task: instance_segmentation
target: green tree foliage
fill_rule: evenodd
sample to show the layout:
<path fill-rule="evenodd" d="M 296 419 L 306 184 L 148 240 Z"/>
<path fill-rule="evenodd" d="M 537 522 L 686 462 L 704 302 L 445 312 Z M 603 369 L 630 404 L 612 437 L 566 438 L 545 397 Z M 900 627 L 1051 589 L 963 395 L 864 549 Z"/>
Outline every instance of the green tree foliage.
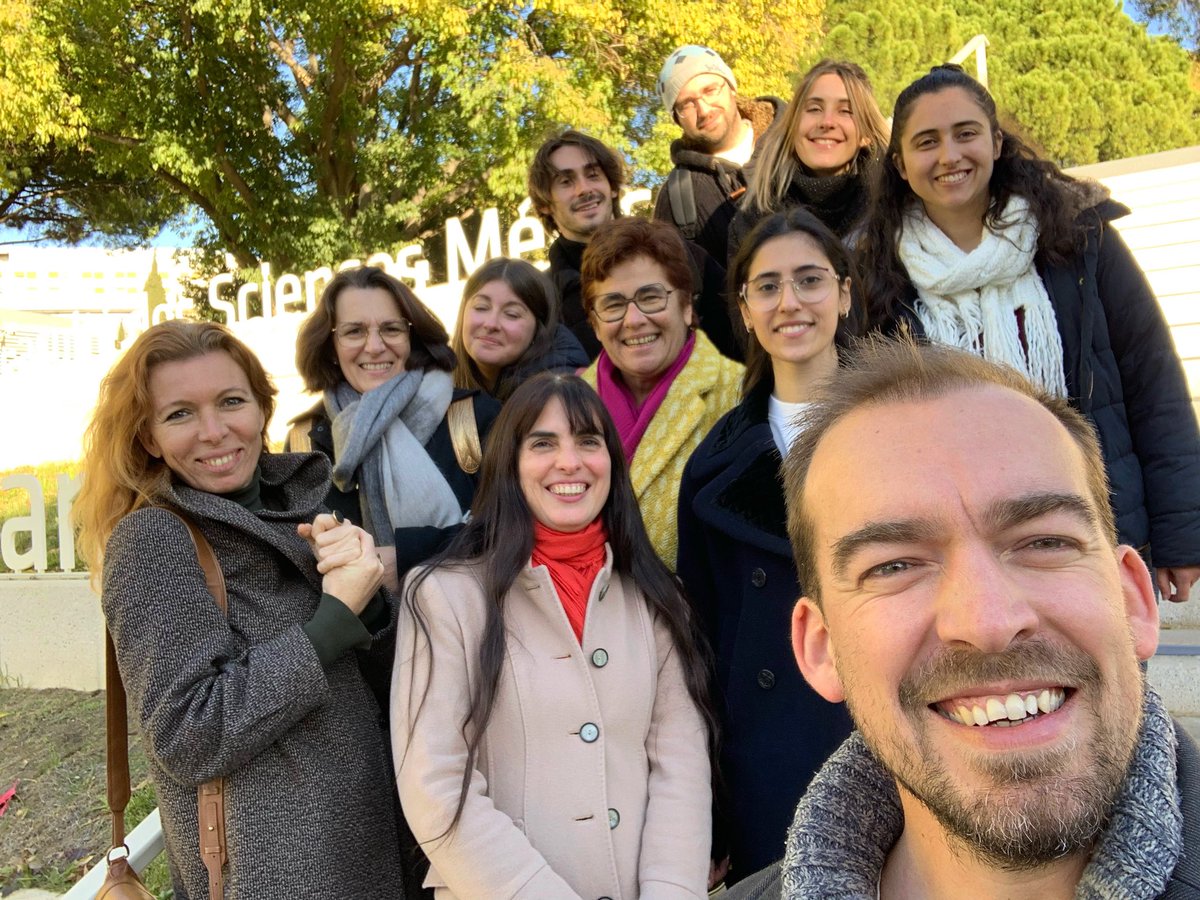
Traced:
<path fill-rule="evenodd" d="M 293 0 L 0 0 L 19 7 L 49 41 L 46 93 L 58 103 L 33 103 L 30 114 L 51 128 L 74 128 L 86 165 L 157 188 L 201 211 L 208 226 L 201 243 L 232 252 L 242 266 L 267 258 L 281 265 L 320 263 L 426 238 L 438 232 L 445 218 L 496 204 L 511 209 L 524 195 L 525 172 L 532 153 L 549 129 L 566 123 L 580 127 L 629 152 L 643 180 L 665 168 L 667 132 L 652 89 L 662 59 L 680 42 L 707 42 L 729 56 L 748 90 L 780 91 L 815 28 L 818 0 L 679 0 L 550 0 L 536 5 L 455 0 L 327 0 L 321 4 Z M 153 204 L 153 191 L 130 219 L 171 210 Z"/>
<path fill-rule="evenodd" d="M 804 60 L 807 64 L 824 55 L 857 60 L 871 75 L 882 110 L 889 115 L 900 89 L 934 65 L 948 59 L 976 33 L 986 35 L 989 85 L 1000 110 L 1049 157 L 1063 165 L 1079 165 L 1200 143 L 1200 94 L 1188 83 L 1191 63 L 1188 54 L 1171 38 L 1151 37 L 1109 0 L 1060 0 L 1052 5 L 1035 0 L 828 0 L 824 43 Z M 965 64 L 970 72 L 975 62 L 969 59 Z"/>
<path fill-rule="evenodd" d="M 76 95 L 65 89 L 56 63 L 51 21 L 34 15 L 32 6 L 25 0 L 0 0 L 0 224 L 15 229 L 29 229 L 50 238 L 73 241 L 92 234 L 137 238 L 158 230 L 152 220 L 160 220 L 167 211 L 153 208 L 160 200 L 150 179 L 127 171 L 106 171 L 93 165 L 84 149 L 87 119 Z"/>

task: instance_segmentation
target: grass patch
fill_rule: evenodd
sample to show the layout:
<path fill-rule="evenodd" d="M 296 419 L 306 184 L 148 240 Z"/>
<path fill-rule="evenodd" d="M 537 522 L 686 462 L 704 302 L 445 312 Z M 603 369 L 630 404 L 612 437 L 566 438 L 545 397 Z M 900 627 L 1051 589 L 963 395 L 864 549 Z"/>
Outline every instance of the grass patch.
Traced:
<path fill-rule="evenodd" d="M 12 474 L 34 475 L 41 488 L 45 506 L 48 571 L 61 571 L 58 531 L 57 480 L 58 474 L 79 475 L 79 461 L 46 463 L 35 466 L 23 466 L 0 472 L 0 479 Z M 11 518 L 30 516 L 32 507 L 32 498 L 27 490 L 19 488 L 0 489 L 0 524 Z M 18 552 L 26 552 L 32 547 L 32 537 L 27 531 L 17 533 L 15 544 Z M 86 571 L 86 567 L 78 557 L 73 571 Z M 12 572 L 0 558 L 0 573 Z"/>
<path fill-rule="evenodd" d="M 102 861 L 109 846 L 110 819 L 106 805 L 104 693 L 63 690 L 0 689 L 0 793 L 17 783 L 17 793 L 0 822 L 0 897 L 25 886 L 63 893 L 91 867 Z M 139 740 L 135 736 L 130 745 L 131 781 L 135 788 L 125 817 L 129 831 L 157 805 Z M 164 854 L 142 874 L 148 888 L 162 900 L 173 897 Z"/>

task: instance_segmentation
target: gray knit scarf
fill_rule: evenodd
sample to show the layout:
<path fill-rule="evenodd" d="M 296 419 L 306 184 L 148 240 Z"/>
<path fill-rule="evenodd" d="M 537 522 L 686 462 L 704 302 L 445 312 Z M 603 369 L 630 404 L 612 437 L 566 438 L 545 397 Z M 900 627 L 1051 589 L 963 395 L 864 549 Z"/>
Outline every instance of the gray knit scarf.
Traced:
<path fill-rule="evenodd" d="M 803 796 L 787 838 L 782 866 L 782 897 L 788 900 L 838 898 L 876 899 L 881 870 L 903 827 L 903 816 L 894 779 L 877 761 L 856 730 L 826 763 Z M 1132 762 L 1117 797 L 1110 821 L 1101 835 L 1076 890 L 1076 900 L 1139 900 L 1161 896 L 1181 855 L 1183 822 L 1176 776 L 1176 739 L 1174 726 L 1158 695 L 1147 685 L 1144 697 L 1142 726 Z"/>
<path fill-rule="evenodd" d="M 461 522 L 464 516 L 453 490 L 424 447 L 445 416 L 453 393 L 452 377 L 444 371 L 406 371 L 362 395 L 345 381 L 324 393 L 324 404 L 332 424 L 335 460 L 332 479 L 340 490 L 349 491 L 357 481 L 364 528 L 370 532 L 379 546 L 393 546 L 395 528 L 430 524 L 443 527 Z"/>

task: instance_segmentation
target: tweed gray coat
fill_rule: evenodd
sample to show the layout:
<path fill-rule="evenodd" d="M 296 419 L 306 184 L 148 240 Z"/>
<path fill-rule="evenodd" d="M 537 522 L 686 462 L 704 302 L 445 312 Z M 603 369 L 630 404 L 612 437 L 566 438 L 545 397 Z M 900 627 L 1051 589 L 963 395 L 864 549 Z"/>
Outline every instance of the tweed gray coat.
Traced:
<path fill-rule="evenodd" d="M 176 900 L 208 897 L 207 876 L 199 857 L 196 785 L 224 775 L 227 842 L 226 897 L 263 899 L 402 898 L 400 860 L 379 710 L 350 650 L 325 669 L 301 627 L 317 609 L 322 586 L 311 551 L 294 529 L 322 509 L 330 467 L 323 455 L 286 455 L 261 458 L 262 490 L 286 497 L 286 511 L 252 512 L 227 499 L 174 483 L 156 500 L 192 517 L 210 542 L 227 580 L 228 618 L 220 611 L 208 590 L 189 535 L 180 519 L 158 508 L 142 508 L 121 519 L 108 541 L 103 576 L 103 604 L 130 702 L 140 728 L 158 796 Z"/>

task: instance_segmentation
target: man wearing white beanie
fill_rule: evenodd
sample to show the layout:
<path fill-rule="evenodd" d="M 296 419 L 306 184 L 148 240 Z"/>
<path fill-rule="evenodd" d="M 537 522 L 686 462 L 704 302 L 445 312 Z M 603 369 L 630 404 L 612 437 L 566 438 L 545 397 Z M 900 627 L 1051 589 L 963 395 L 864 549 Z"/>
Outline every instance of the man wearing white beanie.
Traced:
<path fill-rule="evenodd" d="M 779 98 L 763 97 L 750 100 L 737 96 L 737 81 L 731 69 L 713 49 L 696 45 L 684 45 L 673 52 L 663 64 L 656 85 L 659 98 L 683 131 L 683 137 L 672 143 L 671 157 L 675 167 L 657 196 L 654 217 L 675 224 L 686 237 L 700 245 L 718 262 L 726 261 L 728 228 L 746 184 L 742 166 L 749 162 L 757 139 L 765 132 L 785 105 Z"/>

